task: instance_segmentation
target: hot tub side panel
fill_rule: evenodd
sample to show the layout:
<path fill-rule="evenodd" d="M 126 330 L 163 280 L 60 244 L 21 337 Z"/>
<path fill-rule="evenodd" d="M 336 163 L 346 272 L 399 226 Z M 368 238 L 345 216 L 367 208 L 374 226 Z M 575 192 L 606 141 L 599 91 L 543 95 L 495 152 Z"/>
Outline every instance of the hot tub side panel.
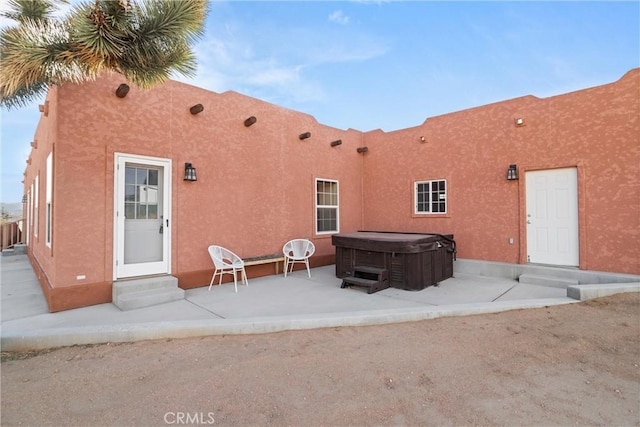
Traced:
<path fill-rule="evenodd" d="M 408 290 L 420 290 L 453 276 L 453 243 L 447 239 L 453 240 L 453 236 L 449 234 L 445 237 L 434 235 L 417 236 L 413 235 L 403 243 L 399 240 L 388 241 L 388 235 L 381 235 L 379 240 L 375 235 L 365 234 L 360 238 L 356 232 L 348 235 L 334 235 L 333 243 L 336 248 L 336 277 L 341 278 L 353 275 L 354 266 L 364 266 L 387 269 L 389 273 L 389 282 L 392 287 Z"/>

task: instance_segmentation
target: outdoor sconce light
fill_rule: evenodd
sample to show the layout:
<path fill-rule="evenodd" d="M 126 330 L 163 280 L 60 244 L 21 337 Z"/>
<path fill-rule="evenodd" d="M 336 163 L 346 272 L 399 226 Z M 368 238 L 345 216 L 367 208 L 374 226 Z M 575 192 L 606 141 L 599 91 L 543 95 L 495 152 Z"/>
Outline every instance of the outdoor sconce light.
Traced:
<path fill-rule="evenodd" d="M 358 153 L 366 153 L 368 151 L 368 147 L 364 146 L 365 147 L 358 147 L 357 150 Z"/>
<path fill-rule="evenodd" d="M 37 139 L 35 139 L 35 140 L 30 143 L 32 144 L 30 144 L 32 148 L 37 149 L 38 144 L 37 143 Z"/>
<path fill-rule="evenodd" d="M 512 163 L 509 167 L 507 174 L 507 180 L 518 180 L 518 178 L 517 165 L 513 164 Z"/>
<path fill-rule="evenodd" d="M 524 119 L 521 117 L 519 117 L 515 119 L 515 124 L 517 127 L 524 126 Z"/>
<path fill-rule="evenodd" d="M 195 166 L 194 168 L 192 164 L 193 163 L 185 163 L 185 168 L 184 181 L 197 181 L 196 170 Z"/>
<path fill-rule="evenodd" d="M 426 138 L 424 136 L 420 136 L 420 138 L 419 138 L 421 143 L 425 143 L 426 142 Z"/>
<path fill-rule="evenodd" d="M 299 135 L 299 139 L 302 140 L 309 138 L 311 135 L 311 133 L 309 132 L 305 132 L 307 133 L 303 133 Z"/>
<path fill-rule="evenodd" d="M 198 114 L 204 110 L 204 108 L 202 104 L 196 104 L 190 108 L 190 112 L 193 116 L 194 115 Z"/>
<path fill-rule="evenodd" d="M 340 140 L 331 141 L 333 142 L 330 143 L 331 147 L 334 147 L 342 144 L 342 140 L 338 139 Z"/>
<path fill-rule="evenodd" d="M 130 89 L 130 88 L 126 83 L 125 85 L 124 83 L 119 85 L 115 93 L 118 98 L 124 98 L 128 93 Z"/>
<path fill-rule="evenodd" d="M 250 116 L 252 117 L 247 118 L 244 122 L 245 127 L 248 127 L 256 123 L 257 121 L 256 117 L 254 116 Z"/>

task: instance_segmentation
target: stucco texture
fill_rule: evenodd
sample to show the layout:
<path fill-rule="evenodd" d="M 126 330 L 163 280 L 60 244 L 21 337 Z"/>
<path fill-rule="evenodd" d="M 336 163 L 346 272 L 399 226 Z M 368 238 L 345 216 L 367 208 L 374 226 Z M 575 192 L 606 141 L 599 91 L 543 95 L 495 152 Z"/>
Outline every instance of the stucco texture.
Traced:
<path fill-rule="evenodd" d="M 37 238 L 31 225 L 29 252 L 52 306 L 55 299 L 63 309 L 109 301 L 114 272 L 114 164 L 116 152 L 171 160 L 171 251 L 171 273 L 179 278 L 183 287 L 204 286 L 214 269 L 205 248 L 212 243 L 226 246 L 244 258 L 279 253 L 287 239 L 310 237 L 318 248 L 311 262 L 316 266 L 335 262 L 330 235 L 315 234 L 315 178 L 339 181 L 339 231 L 374 230 L 455 234 L 460 258 L 516 263 L 526 263 L 525 175 L 529 171 L 573 167 L 578 171 L 580 269 L 639 274 L 640 189 L 638 182 L 640 159 L 640 98 L 640 70 L 634 69 L 614 83 L 544 99 L 528 96 L 430 118 L 418 126 L 392 132 L 343 130 L 319 124 L 314 117 L 233 92 L 217 93 L 172 81 L 147 91 L 132 87 L 125 98 L 116 97 L 115 90 L 124 81 L 119 75 L 107 75 L 93 82 L 52 88 L 47 97 L 47 113 L 42 115 L 25 175 L 25 195 L 39 176 L 39 211 L 32 223 L 40 225 Z M 448 211 L 440 215 L 415 215 L 413 196 L 414 181 L 446 179 Z M 45 161 L 51 151 L 54 159 L 52 219 L 53 235 L 51 247 L 44 243 Z M 183 181 L 185 161 L 197 167 L 197 182 Z M 506 180 L 508 165 L 517 163 L 520 180 Z M 260 266 L 249 268 L 249 275 L 269 274 L 274 269 Z M 198 103 L 205 109 L 194 116 L 188 109 Z M 244 120 L 255 115 L 257 122 L 247 128 Z M 523 118 L 524 126 L 516 126 L 515 118 Z M 304 132 L 311 132 L 311 138 L 298 139 Z M 368 147 L 368 152 L 358 153 L 358 147 Z M 335 147 L 329 143 L 339 139 L 343 142 Z"/>
<path fill-rule="evenodd" d="M 580 269 L 639 273 L 640 188 L 638 183 L 640 159 L 639 100 L 639 71 L 634 69 L 616 83 L 545 99 L 529 96 L 427 119 L 421 126 L 390 133 L 375 131 L 365 134 L 365 141 L 370 148 L 364 170 L 364 196 L 365 228 L 370 229 L 449 233 L 455 234 L 461 258 L 518 263 L 526 263 L 525 206 L 525 175 L 528 171 L 572 167 L 578 169 L 578 218 L 580 239 Z M 447 179 L 449 208 L 445 215 L 414 215 L 413 183 L 418 180 Z M 507 181 L 506 176 L 509 164 L 517 164 L 520 177 L 519 181 Z M 515 126 L 516 117 L 524 120 L 524 126 Z"/>

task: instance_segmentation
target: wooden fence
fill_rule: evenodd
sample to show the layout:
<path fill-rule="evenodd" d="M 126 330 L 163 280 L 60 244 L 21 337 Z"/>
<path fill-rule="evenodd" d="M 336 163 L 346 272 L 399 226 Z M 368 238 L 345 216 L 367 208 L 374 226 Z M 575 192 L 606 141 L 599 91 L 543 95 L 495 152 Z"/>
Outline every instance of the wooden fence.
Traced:
<path fill-rule="evenodd" d="M 0 225 L 0 251 L 6 249 L 11 248 L 17 244 L 21 244 L 25 243 L 24 220 L 19 220 L 17 221 L 4 223 Z"/>

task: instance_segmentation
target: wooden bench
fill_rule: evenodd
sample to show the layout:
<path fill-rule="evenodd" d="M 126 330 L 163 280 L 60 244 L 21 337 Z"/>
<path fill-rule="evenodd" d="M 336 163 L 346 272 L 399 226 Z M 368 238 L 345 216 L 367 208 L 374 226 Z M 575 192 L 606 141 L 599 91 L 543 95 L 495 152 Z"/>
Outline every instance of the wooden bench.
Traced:
<path fill-rule="evenodd" d="M 284 255 L 276 254 L 270 254 L 272 255 L 267 255 L 243 259 L 245 267 L 248 266 L 259 265 L 271 263 L 275 263 L 275 275 L 279 274 L 279 264 L 280 262 L 284 263 L 285 259 Z M 283 270 L 284 266 L 283 264 Z"/>

